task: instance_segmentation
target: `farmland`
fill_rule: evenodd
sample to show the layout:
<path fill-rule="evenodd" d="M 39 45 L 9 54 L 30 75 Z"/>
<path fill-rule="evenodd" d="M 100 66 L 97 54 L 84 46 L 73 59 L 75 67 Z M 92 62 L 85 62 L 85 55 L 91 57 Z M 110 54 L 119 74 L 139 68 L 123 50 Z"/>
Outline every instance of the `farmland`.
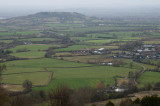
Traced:
<path fill-rule="evenodd" d="M 116 68 L 108 66 L 103 66 L 91 65 L 82 63 L 66 62 L 61 60 L 49 59 L 44 59 L 21 60 L 18 61 L 8 62 L 6 64 L 8 68 L 8 69 L 5 73 L 4 71 L 3 82 L 3 83 L 14 84 L 20 84 L 27 78 L 34 82 L 33 83 L 33 84 L 38 85 L 43 85 L 47 83 L 44 83 L 45 79 L 47 80 L 48 76 L 48 75 L 50 72 L 54 72 L 53 78 L 49 86 L 45 87 L 35 88 L 36 89 L 50 89 L 64 83 L 65 84 L 66 84 L 72 88 L 77 88 L 86 86 L 95 87 L 98 82 L 103 81 L 104 81 L 106 85 L 109 84 L 114 84 L 114 80 L 113 77 L 117 75 L 125 77 L 126 76 L 127 76 L 129 71 L 134 71 L 132 72 L 138 71 L 137 69 L 121 68 Z M 14 80 L 9 80 L 13 78 L 16 77 Z M 122 74 L 117 74 L 117 73 L 121 73 Z M 21 82 L 18 81 L 21 80 Z M 40 78 L 41 80 L 38 79 Z"/>
<path fill-rule="evenodd" d="M 158 74 L 148 71 L 158 69 L 157 65 L 159 61 L 158 56 L 160 54 L 159 50 L 159 39 L 160 33 L 154 28 L 156 27 L 148 25 L 148 20 L 144 20 L 144 22 L 140 24 L 136 21 L 134 19 L 129 21 L 124 20 L 120 22 L 116 19 L 102 19 L 85 16 L 81 14 L 75 13 L 45 13 L 41 12 L 43 13 L 39 13 L 27 16 L 5 20 L 1 20 L 0 23 L 3 23 L 2 28 L 0 31 L 0 38 L 1 48 L 0 57 L 1 64 L 5 64 L 7 66 L 7 70 L 2 72 L 2 82 L 5 87 L 9 85 L 8 89 L 10 90 L 12 85 L 14 90 L 21 86 L 21 89 L 24 81 L 28 79 L 28 80 L 32 81 L 33 85 L 32 90 L 34 91 L 45 90 L 47 91 L 58 86 L 62 84 L 68 86 L 72 89 L 77 89 L 88 86 L 92 88 L 96 88 L 98 83 L 103 82 L 104 86 L 111 85 L 118 87 L 115 82 L 123 83 L 123 81 L 129 82 L 133 78 L 129 78 L 129 73 L 132 73 L 134 78 L 138 72 L 142 71 L 145 67 L 146 71 L 142 75 L 138 77 L 138 86 L 142 87 L 149 82 L 154 81 L 154 84 L 160 81 L 158 80 Z M 143 48 L 144 45 L 153 45 L 149 53 L 137 53 L 138 50 L 148 50 L 147 48 Z M 147 61 L 149 57 L 150 62 Z M 47 17 L 46 14 L 50 14 Z M 38 20 L 38 22 L 34 20 Z M 151 52 L 154 51 L 155 53 Z"/>
<path fill-rule="evenodd" d="M 129 71 L 133 71 L 134 72 L 139 70 L 124 68 L 115 68 L 111 67 L 97 66 L 92 66 L 94 67 L 89 67 L 71 68 L 64 68 L 66 69 L 60 68 L 49 68 L 47 69 L 54 72 L 54 78 L 53 80 L 48 87 L 36 88 L 34 89 L 50 89 L 60 84 L 65 84 L 72 88 L 76 89 L 82 87 L 88 86 L 93 88 L 96 87 L 96 84 L 102 81 L 106 82 L 105 83 L 105 85 L 110 84 L 114 84 L 114 78 L 112 78 L 118 74 L 116 73 L 121 73 L 117 75 L 124 77 L 127 76 Z"/>
<path fill-rule="evenodd" d="M 140 86 L 141 87 L 149 83 L 153 85 L 158 82 L 160 82 L 159 76 L 160 78 L 160 73 L 156 72 L 146 72 L 138 79 L 140 83 L 139 87 Z"/>

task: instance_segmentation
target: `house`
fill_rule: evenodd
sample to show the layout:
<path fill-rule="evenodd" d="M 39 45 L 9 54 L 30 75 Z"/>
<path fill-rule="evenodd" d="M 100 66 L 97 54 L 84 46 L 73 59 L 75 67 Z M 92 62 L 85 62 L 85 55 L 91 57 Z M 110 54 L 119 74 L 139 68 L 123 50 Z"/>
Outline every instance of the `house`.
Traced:
<path fill-rule="evenodd" d="M 124 92 L 126 90 L 121 88 L 117 88 L 116 87 L 115 92 Z"/>
<path fill-rule="evenodd" d="M 154 48 L 156 46 L 152 45 L 143 45 L 144 48 Z"/>
<path fill-rule="evenodd" d="M 112 66 L 113 64 L 114 63 L 109 63 L 106 65 Z"/>
<path fill-rule="evenodd" d="M 98 49 L 98 51 L 102 51 L 106 49 L 103 48 L 99 48 L 101 49 Z"/>
<path fill-rule="evenodd" d="M 33 43 L 31 42 L 22 42 L 26 45 L 31 45 Z"/>
<path fill-rule="evenodd" d="M 93 54 L 102 54 L 102 53 L 98 51 L 94 51 Z"/>
<path fill-rule="evenodd" d="M 138 49 L 137 52 L 142 52 L 143 50 L 142 49 Z"/>

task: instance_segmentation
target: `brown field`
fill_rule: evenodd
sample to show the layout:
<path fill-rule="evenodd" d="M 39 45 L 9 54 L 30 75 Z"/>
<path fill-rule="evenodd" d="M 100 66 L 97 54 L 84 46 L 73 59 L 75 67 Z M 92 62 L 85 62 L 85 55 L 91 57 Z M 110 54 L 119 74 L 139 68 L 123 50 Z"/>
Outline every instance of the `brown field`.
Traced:
<path fill-rule="evenodd" d="M 2 85 L 2 86 L 9 91 L 15 92 L 19 91 L 23 91 L 24 87 L 23 89 L 22 85 L 15 85 L 9 84 L 6 84 Z"/>

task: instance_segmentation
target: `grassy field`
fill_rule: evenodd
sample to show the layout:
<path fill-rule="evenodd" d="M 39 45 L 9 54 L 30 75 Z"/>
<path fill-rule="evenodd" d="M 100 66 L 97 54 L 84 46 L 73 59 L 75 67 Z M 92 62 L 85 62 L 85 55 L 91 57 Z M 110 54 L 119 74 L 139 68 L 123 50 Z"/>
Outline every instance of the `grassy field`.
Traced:
<path fill-rule="evenodd" d="M 84 63 L 93 62 L 98 64 L 99 63 L 104 63 L 102 62 L 107 63 L 111 62 L 115 59 L 111 58 L 105 58 L 109 55 L 88 55 L 84 56 L 73 56 L 63 57 L 63 59 L 67 61 L 80 62 Z M 116 59 L 118 60 L 122 60 L 124 63 L 125 64 L 120 67 L 123 67 L 130 68 L 130 63 L 133 61 L 130 59 Z M 131 68 L 136 69 L 142 70 L 142 67 L 136 63 L 133 62 L 133 67 Z M 151 67 L 153 66 L 146 66 L 151 68 L 153 68 Z M 61 59 L 61 57 L 57 57 L 57 58 Z M 154 68 L 154 65 L 153 67 Z"/>
<path fill-rule="evenodd" d="M 45 53 L 44 51 L 28 51 L 30 52 L 26 52 L 12 53 L 11 55 L 16 57 L 25 58 L 40 58 L 44 57 Z"/>
<path fill-rule="evenodd" d="M 21 84 L 25 81 L 24 80 L 28 79 L 32 81 L 34 85 L 44 85 L 48 84 L 49 80 L 48 78 L 51 78 L 48 76 L 51 76 L 51 72 L 47 72 L 49 71 L 45 69 L 45 67 L 50 68 L 54 68 L 59 67 L 64 70 L 66 70 L 66 68 L 68 68 L 73 67 L 71 68 L 77 67 L 81 67 L 92 66 L 92 65 L 80 63 L 76 63 L 63 61 L 54 59 L 41 58 L 43 59 L 38 59 L 24 60 L 20 60 L 7 62 L 5 63 L 7 66 L 7 70 L 3 72 L 2 79 L 3 77 L 3 82 L 1 83 L 12 84 Z"/>
<path fill-rule="evenodd" d="M 53 88 L 59 85 L 63 84 L 75 89 L 77 89 L 81 87 L 89 86 L 94 88 L 95 86 L 96 88 L 96 84 L 104 80 L 105 84 L 105 85 L 110 84 L 114 84 L 114 79 L 113 77 L 117 75 L 123 77 L 127 76 L 130 71 L 134 72 L 139 70 L 138 65 L 137 67 L 135 63 L 132 69 L 128 68 L 127 64 L 123 67 L 102 66 L 95 65 L 82 63 L 70 62 L 59 60 L 53 59 L 41 58 L 41 59 L 21 60 L 12 61 L 4 63 L 7 65 L 8 70 L 3 72 L 3 83 L 14 84 L 22 84 L 24 80 L 28 79 L 32 81 L 34 85 L 45 85 L 48 80 L 48 76 L 51 74 L 47 72 L 41 72 L 44 71 L 51 71 L 55 74 L 53 74 L 53 78 L 50 84 L 46 87 L 37 87 L 32 89 L 37 90 L 48 90 Z M 128 62 L 131 60 L 125 60 Z"/>
<path fill-rule="evenodd" d="M 146 73 L 142 74 L 138 80 L 140 83 L 139 82 L 139 87 L 141 87 L 149 83 L 154 84 L 158 82 L 160 82 L 160 73 L 158 72 L 144 72 Z"/>
<path fill-rule="evenodd" d="M 85 41 L 88 43 L 109 43 L 117 40 L 113 39 L 107 39 L 105 40 L 93 40 Z"/>
<path fill-rule="evenodd" d="M 31 38 L 27 39 L 19 39 L 19 41 L 54 41 L 56 39 L 52 38 Z"/>
<path fill-rule="evenodd" d="M 10 43 L 14 40 L 0 40 L 0 42 L 9 43 Z"/>
<path fill-rule="evenodd" d="M 23 45 L 17 46 L 8 50 L 15 52 L 17 51 L 15 50 L 26 48 L 28 50 L 34 51 L 41 50 L 46 50 L 50 47 L 58 47 L 61 45 L 56 45 L 52 44 L 54 45 L 49 44 L 51 45 L 47 45 L 43 44 L 45 45 L 41 44 L 43 45 Z"/>
<path fill-rule="evenodd" d="M 144 62 L 148 62 L 149 60 L 150 63 L 157 64 L 159 61 L 160 63 L 160 59 L 146 59 L 148 60 L 144 60 Z"/>
<path fill-rule="evenodd" d="M 42 32 L 40 31 L 18 31 L 16 32 L 10 31 L 6 32 L 2 32 L 1 31 L 0 36 L 11 36 L 19 34 L 23 35 L 36 34 Z"/>
<path fill-rule="evenodd" d="M 119 47 L 117 46 L 96 46 L 82 45 L 74 45 L 70 46 L 66 48 L 55 49 L 54 51 L 59 52 L 73 51 L 87 49 L 97 49 L 101 48 L 110 49 L 116 49 Z"/>
<path fill-rule="evenodd" d="M 42 68 L 31 68 L 33 67 L 29 68 L 31 67 L 25 68 L 21 67 L 17 67 L 13 64 L 11 67 L 7 67 L 7 70 L 3 71 L 3 74 L 11 74 L 24 73 L 29 73 L 34 72 L 32 73 L 36 72 L 43 71 L 45 70 Z"/>
<path fill-rule="evenodd" d="M 145 22 L 139 23 L 132 21 L 128 20 L 124 20 L 120 22 L 119 18 L 108 20 L 101 20 L 97 18 L 90 19 L 90 18 L 79 20 L 79 18 L 72 18 L 68 20 L 67 19 L 63 20 L 63 19 L 56 17 L 40 18 L 36 17 L 31 17 L 24 20 L 21 18 L 16 19 L 12 19 L 10 23 L 6 23 L 7 19 L 3 21 L 4 25 L 0 25 L 0 42 L 10 43 L 14 40 L 13 46 L 17 47 L 7 48 L 11 46 L 2 43 L 2 49 L 4 45 L 4 47 L 14 53 L 9 54 L 9 55 L 21 58 L 25 58 L 27 60 L 17 60 L 5 62 L 7 66 L 7 70 L 3 72 L 3 83 L 14 84 L 22 84 L 24 80 L 28 79 L 32 81 L 34 85 L 44 85 L 48 83 L 52 71 L 54 73 L 53 78 L 48 86 L 44 87 L 36 87 L 32 90 L 48 90 L 53 88 L 61 84 L 66 85 L 74 89 L 77 89 L 81 87 L 89 86 L 93 88 L 96 87 L 96 84 L 104 80 L 105 85 L 110 84 L 114 84 L 115 82 L 113 77 L 117 75 L 121 78 L 128 76 L 128 73 L 131 71 L 135 72 L 143 69 L 141 65 L 138 63 L 133 62 L 133 68 L 130 67 L 131 59 L 120 59 L 125 63 L 118 67 L 109 66 L 101 65 L 97 65 L 100 63 L 104 63 L 113 62 L 113 58 L 110 56 L 114 56 L 120 54 L 124 51 L 118 50 L 119 46 L 127 43 L 131 41 L 141 40 L 142 38 L 144 44 L 160 44 L 159 39 L 155 40 L 151 39 L 148 40 L 144 38 L 152 38 L 151 33 L 156 39 L 160 34 L 156 32 L 149 27 L 151 25 L 156 25 L 151 22 L 146 24 Z M 149 72 L 145 72 L 139 79 L 141 85 L 143 86 L 145 83 L 153 81 L 158 81 L 159 73 Z M 70 51 L 85 50 L 93 49 L 96 50 L 100 48 L 104 48 L 112 52 L 110 53 L 108 52 L 104 55 L 91 55 L 91 53 L 85 52 L 72 52 Z M 61 48 L 52 50 L 55 52 L 54 59 L 48 58 L 44 58 L 46 51 L 50 47 L 59 47 Z M 60 41 L 64 41 L 64 36 L 69 38 L 73 41 L 65 45 L 73 45 L 63 48 L 66 46 Z M 16 46 L 21 41 L 30 41 L 33 43 L 32 45 L 22 45 Z M 148 69 L 152 69 L 157 68 L 152 65 L 141 64 Z M 16 52 L 17 50 L 21 50 L 25 48 L 27 52 Z M 45 41 L 51 41 L 50 44 L 45 44 Z M 104 23 L 104 25 L 99 25 L 99 23 Z M 96 64 L 86 64 L 91 62 Z M 157 61 L 152 60 L 155 64 Z M 150 28 L 150 32 L 148 31 L 148 27 Z M 33 44 L 40 42 L 40 44 Z M 130 51 L 125 51 L 126 53 Z M 58 44 L 51 44 L 56 43 Z M 119 58 L 116 59 L 120 60 Z M 47 52 L 50 53 L 50 51 Z"/>
<path fill-rule="evenodd" d="M 75 89 L 79 89 L 77 88 L 88 86 L 93 87 L 95 88 L 97 83 L 104 81 L 105 85 L 110 84 L 114 84 L 114 79 L 113 77 L 117 75 L 120 76 L 127 76 L 129 71 L 137 71 L 136 69 L 132 69 L 120 67 L 101 66 L 100 66 L 95 66 L 91 67 L 87 67 L 71 68 L 49 68 L 47 69 L 54 72 L 54 76 L 52 81 L 51 82 L 48 87 L 32 88 L 35 90 L 41 90 L 39 89 L 47 90 L 56 87 L 58 85 L 59 85 L 63 84 Z"/>
<path fill-rule="evenodd" d="M 145 67 L 147 68 L 145 69 L 155 69 L 157 67 L 153 65 L 144 64 L 140 63 Z"/>
<path fill-rule="evenodd" d="M 25 60 L 21 60 L 6 62 L 6 64 L 8 68 L 12 67 L 23 68 L 37 68 L 52 67 L 73 67 L 88 66 L 93 66 L 89 64 L 79 63 L 70 62 L 59 60 L 53 59 L 43 58 L 41 59 L 37 59 Z"/>
<path fill-rule="evenodd" d="M 123 42 L 134 41 L 136 40 L 130 39 L 105 39 L 101 40 L 91 40 L 85 41 L 85 43 L 89 43 L 100 44 L 110 43 L 117 42 Z"/>
<path fill-rule="evenodd" d="M 25 73 L 15 74 L 7 75 L 3 75 L 2 79 L 3 77 L 3 79 L 2 83 L 9 84 L 21 84 L 27 79 L 31 81 L 32 81 L 33 85 L 44 85 L 48 84 L 49 80 L 50 79 L 48 79 L 51 73 L 47 72 L 38 72 L 34 73 Z"/>
<path fill-rule="evenodd" d="M 160 44 L 160 40 L 158 38 L 157 40 L 155 39 L 150 41 L 145 41 L 142 43 L 147 44 Z"/>
<path fill-rule="evenodd" d="M 74 45 L 70 46 L 66 48 L 55 49 L 56 52 L 60 52 L 65 51 L 63 52 L 68 51 L 73 51 L 77 50 L 86 49 L 90 47 L 93 48 L 91 46 L 83 45 Z"/>

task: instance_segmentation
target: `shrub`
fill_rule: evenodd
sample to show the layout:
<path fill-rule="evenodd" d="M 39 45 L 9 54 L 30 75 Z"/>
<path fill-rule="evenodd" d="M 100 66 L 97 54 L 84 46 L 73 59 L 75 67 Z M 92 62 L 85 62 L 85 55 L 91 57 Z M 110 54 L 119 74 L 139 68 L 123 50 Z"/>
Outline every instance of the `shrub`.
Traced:
<path fill-rule="evenodd" d="M 114 105 L 110 100 L 108 103 L 107 102 L 105 106 L 114 106 Z"/>
<path fill-rule="evenodd" d="M 25 92 L 31 91 L 32 86 L 32 82 L 28 80 L 25 80 L 23 84 L 23 87 Z"/>

